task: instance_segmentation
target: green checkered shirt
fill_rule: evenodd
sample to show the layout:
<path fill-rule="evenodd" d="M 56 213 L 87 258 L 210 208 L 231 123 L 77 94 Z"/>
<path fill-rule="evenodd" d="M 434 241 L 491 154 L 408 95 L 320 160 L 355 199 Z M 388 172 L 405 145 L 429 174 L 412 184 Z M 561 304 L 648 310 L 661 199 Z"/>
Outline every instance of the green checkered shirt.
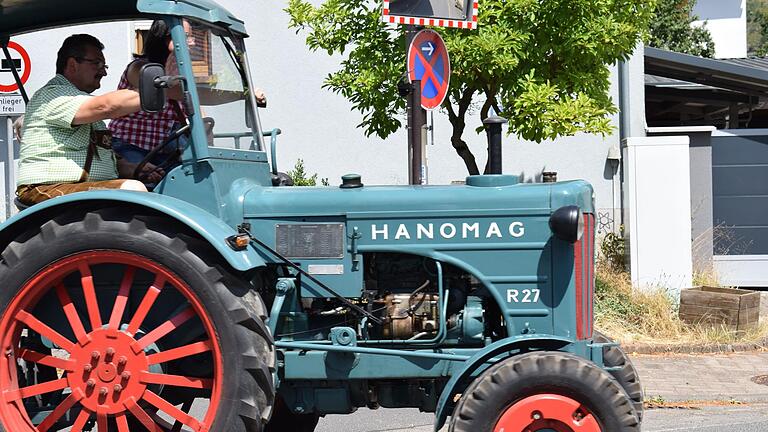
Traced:
<path fill-rule="evenodd" d="M 73 127 L 72 122 L 80 106 L 92 96 L 78 89 L 62 75 L 58 74 L 35 93 L 27 104 L 21 143 L 17 185 L 44 184 L 79 181 L 83 173 L 91 131 L 107 129 L 103 121 Z M 93 158 L 88 181 L 96 181 L 116 179 L 118 175 L 114 153 L 109 149 L 96 147 L 98 152 Z"/>

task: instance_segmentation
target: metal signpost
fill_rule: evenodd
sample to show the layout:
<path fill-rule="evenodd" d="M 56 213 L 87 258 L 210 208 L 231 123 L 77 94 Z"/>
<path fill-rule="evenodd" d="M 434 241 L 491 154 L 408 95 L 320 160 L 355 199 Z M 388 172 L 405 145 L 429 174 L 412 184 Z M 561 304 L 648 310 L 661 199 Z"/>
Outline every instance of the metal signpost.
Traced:
<path fill-rule="evenodd" d="M 382 17 L 386 23 L 408 25 L 407 42 L 407 66 L 410 88 L 405 91 L 400 90 L 402 95 L 407 95 L 409 167 L 409 184 L 423 184 L 427 183 L 425 150 L 426 136 L 426 110 L 434 110 L 441 105 L 448 91 L 450 76 L 450 64 L 445 44 L 436 32 L 429 30 L 418 31 L 424 26 L 430 26 L 469 29 L 477 29 L 478 1 L 472 0 L 384 0 Z"/>
<path fill-rule="evenodd" d="M 16 117 L 24 114 L 27 98 L 23 88 L 18 87 L 17 82 L 26 83 L 31 73 L 31 60 L 25 49 L 17 43 L 9 41 L 2 41 L 3 57 L 0 61 L 0 141 L 4 144 L 5 150 L 2 154 L 1 162 L 5 165 L 4 176 L 5 191 L 4 195 L 5 219 L 9 218 L 15 211 L 14 203 L 15 191 L 16 146 L 14 142 L 13 123 Z"/>

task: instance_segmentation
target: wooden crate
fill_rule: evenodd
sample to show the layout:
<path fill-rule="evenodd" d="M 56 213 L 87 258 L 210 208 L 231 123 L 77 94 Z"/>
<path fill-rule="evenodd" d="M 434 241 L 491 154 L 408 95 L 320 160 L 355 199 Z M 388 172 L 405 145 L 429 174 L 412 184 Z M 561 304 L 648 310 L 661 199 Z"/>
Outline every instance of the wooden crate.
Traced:
<path fill-rule="evenodd" d="M 760 292 L 739 289 L 702 286 L 686 289 L 681 291 L 679 315 L 682 321 L 692 324 L 721 324 L 731 329 L 738 331 L 746 330 L 757 325 L 759 318 Z"/>

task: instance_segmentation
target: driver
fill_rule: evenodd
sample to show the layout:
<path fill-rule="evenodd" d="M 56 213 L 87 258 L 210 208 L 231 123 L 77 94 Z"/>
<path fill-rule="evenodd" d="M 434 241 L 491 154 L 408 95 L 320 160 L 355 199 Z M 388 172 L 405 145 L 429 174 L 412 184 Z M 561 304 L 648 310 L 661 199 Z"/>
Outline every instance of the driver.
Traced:
<path fill-rule="evenodd" d="M 115 157 L 111 147 L 109 133 L 103 120 L 120 117 L 140 110 L 140 96 L 135 90 L 118 90 L 94 97 L 89 94 L 100 87 L 100 81 L 108 73 L 103 54 L 104 45 L 92 35 L 77 34 L 66 38 L 58 52 L 56 64 L 56 76 L 34 94 L 27 106 L 20 148 L 17 195 L 22 203 L 30 205 L 58 196 L 71 193 L 96 189 L 122 189 L 138 191 L 147 191 L 140 181 L 127 179 L 132 175 L 136 165 Z M 160 178 L 162 173 L 153 171 L 151 175 Z M 152 165 L 146 170 L 155 170 Z"/>

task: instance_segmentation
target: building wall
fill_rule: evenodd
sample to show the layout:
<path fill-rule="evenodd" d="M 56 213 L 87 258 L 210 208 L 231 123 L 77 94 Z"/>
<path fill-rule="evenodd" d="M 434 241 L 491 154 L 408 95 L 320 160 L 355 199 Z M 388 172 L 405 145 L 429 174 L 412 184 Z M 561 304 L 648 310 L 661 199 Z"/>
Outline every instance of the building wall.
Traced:
<path fill-rule="evenodd" d="M 222 5 L 245 21 L 251 36 L 247 42 L 254 80 L 268 95 L 268 109 L 260 111 L 264 128 L 280 127 L 283 132 L 278 141 L 278 161 L 282 172 L 291 169 L 298 158 L 303 158 L 308 173 L 318 173 L 321 178 L 329 178 L 331 185 L 339 184 L 341 175 L 352 172 L 361 174 L 365 184 L 406 184 L 408 180 L 406 128 L 383 140 L 376 137 L 366 137 L 363 130 L 355 127 L 363 118 L 346 99 L 321 88 L 324 78 L 338 67 L 340 57 L 330 57 L 322 52 L 310 53 L 302 35 L 288 28 L 288 15 L 283 10 L 286 4 L 262 1 L 221 0 Z M 523 141 L 513 136 L 504 138 L 503 157 L 503 172 L 523 175 L 525 181 L 539 181 L 541 171 L 557 171 L 559 180 L 582 178 L 594 184 L 597 208 L 607 215 L 602 219 L 604 228 L 613 228 L 613 209 L 620 208 L 619 190 L 614 181 L 616 170 L 606 159 L 610 148 L 619 149 L 618 114 L 611 117 L 616 131 L 607 137 L 583 134 L 538 144 Z M 106 46 L 105 54 L 111 69 L 96 94 L 114 89 L 133 49 L 134 26 L 130 22 L 65 28 L 15 37 L 30 53 L 34 70 L 26 88 L 31 94 L 53 76 L 56 51 L 65 37 L 72 33 L 87 32 L 99 37 Z M 434 142 L 427 146 L 429 184 L 445 184 L 464 179 L 468 172 L 450 144 L 450 124 L 444 112 L 436 111 L 434 115 Z M 486 161 L 486 137 L 473 132 L 481 123 L 478 116 L 468 126 L 465 138 L 482 168 Z M 638 131 L 644 129 L 642 97 L 633 97 L 628 110 Z M 631 81 L 642 88 L 642 48 L 630 61 L 635 77 Z M 612 67 L 612 99 L 618 104 L 617 68 Z"/>
<path fill-rule="evenodd" d="M 700 19 L 694 25 L 700 25 L 705 22 L 715 44 L 715 58 L 743 58 L 747 56 L 746 2 L 746 0 L 698 0 L 693 11 Z"/>

